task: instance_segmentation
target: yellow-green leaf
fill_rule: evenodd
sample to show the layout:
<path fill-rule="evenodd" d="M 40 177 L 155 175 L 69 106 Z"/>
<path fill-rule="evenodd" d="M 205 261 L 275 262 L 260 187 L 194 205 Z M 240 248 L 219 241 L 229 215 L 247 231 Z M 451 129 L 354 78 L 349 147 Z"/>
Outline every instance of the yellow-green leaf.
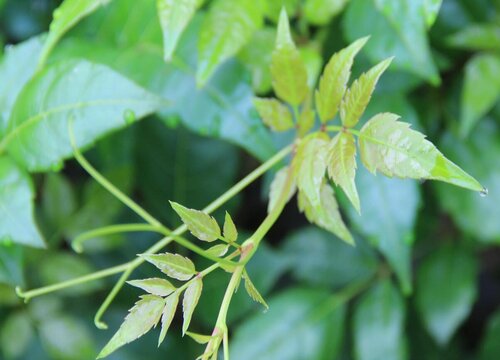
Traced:
<path fill-rule="evenodd" d="M 268 305 L 251 280 L 246 270 L 243 276 L 245 281 L 245 288 L 249 296 L 255 301 L 261 304 L 267 309 L 269 309 Z"/>
<path fill-rule="evenodd" d="M 355 57 L 368 40 L 367 36 L 354 42 L 349 46 L 341 50 L 333 55 L 326 66 L 320 79 L 319 86 L 315 93 L 316 108 L 322 124 L 333 119 L 337 113 L 346 89 L 347 83 L 349 79 L 353 62 Z"/>
<path fill-rule="evenodd" d="M 355 183 L 356 163 L 356 146 L 354 137 L 351 133 L 341 132 L 332 139 L 329 147 L 328 162 L 328 174 L 335 184 L 341 187 L 359 214 L 360 212 L 360 202 Z"/>
<path fill-rule="evenodd" d="M 373 173 L 379 171 L 387 176 L 394 176 L 402 178 L 429 179 L 439 180 L 472 190 L 483 191 L 483 187 L 472 177 L 444 156 L 432 143 L 425 139 L 424 135 L 410 128 L 410 124 L 398 121 L 399 116 L 391 113 L 383 113 L 375 116 L 366 123 L 361 130 L 359 142 L 361 159 L 368 170 Z"/>
<path fill-rule="evenodd" d="M 209 342 L 213 337 L 209 335 L 205 335 L 187 331 L 186 334 L 199 344 L 205 344 Z"/>
<path fill-rule="evenodd" d="M 169 202 L 174 210 L 181 218 L 184 223 L 195 237 L 203 241 L 211 242 L 217 240 L 221 235 L 220 228 L 215 219 L 209 215 L 201 211 L 187 208 L 175 202 Z"/>
<path fill-rule="evenodd" d="M 363 114 L 371 98 L 371 96 L 380 77 L 390 64 L 392 60 L 392 57 L 381 62 L 372 68 L 367 72 L 362 74 L 359 78 L 355 80 L 351 86 L 347 91 L 341 103 L 340 110 L 341 119 L 344 126 L 349 127 L 355 126 Z"/>
<path fill-rule="evenodd" d="M 189 327 L 192 317 L 194 311 L 198 303 L 199 299 L 201 295 L 203 285 L 201 277 L 197 277 L 187 288 L 184 294 L 183 303 L 183 324 L 182 331 L 184 335 Z"/>
<path fill-rule="evenodd" d="M 268 213 L 272 211 L 276 205 L 283 191 L 286 184 L 286 180 L 288 175 L 289 169 L 288 167 L 284 167 L 277 172 L 271 184 L 270 189 L 268 208 Z M 288 194 L 286 202 L 288 202 L 295 193 L 296 191 L 296 186 L 294 178 L 293 183 Z"/>
<path fill-rule="evenodd" d="M 173 319 L 175 314 L 179 299 L 179 295 L 176 291 L 165 299 L 165 306 L 162 313 L 161 322 L 161 330 L 158 343 L 158 347 L 162 343 L 165 337 Z"/>
<path fill-rule="evenodd" d="M 198 0 L 157 0 L 157 10 L 163 34 L 164 57 L 165 61 L 170 61 L 174 52 L 181 35 L 196 11 Z"/>
<path fill-rule="evenodd" d="M 271 71 L 273 82 L 273 87 L 278 97 L 284 101 L 296 106 L 300 104 L 306 97 L 309 91 L 307 83 L 307 71 L 299 52 L 295 46 L 291 36 L 288 19 L 286 11 L 282 9 L 279 22 L 275 48 L 272 55 L 271 66 Z"/>
<path fill-rule="evenodd" d="M 152 295 L 146 295 L 141 297 L 141 298 L 129 312 L 127 316 L 117 332 L 102 350 L 97 357 L 98 359 L 106 357 L 120 347 L 135 340 L 148 332 L 151 328 L 157 324 L 160 319 L 165 303 L 164 299 L 158 296 Z"/>
<path fill-rule="evenodd" d="M 172 285 L 169 281 L 161 278 L 150 278 L 146 279 L 138 280 L 133 280 L 126 282 L 129 284 L 136 287 L 140 288 L 149 293 L 155 295 L 164 297 L 169 295 L 176 290 L 176 287 Z"/>
<path fill-rule="evenodd" d="M 189 280 L 192 276 L 196 274 L 195 266 L 191 260 L 178 254 L 165 253 L 163 254 L 145 254 L 139 255 L 144 259 L 154 265 L 164 273 L 169 276 L 176 279 L 183 281 Z"/>
<path fill-rule="evenodd" d="M 215 245 L 206 250 L 206 253 L 213 256 L 218 257 L 224 256 L 227 252 L 229 248 L 229 245 L 227 244 L 218 244 L 216 245 Z"/>
<path fill-rule="evenodd" d="M 298 136 L 303 137 L 313 128 L 315 121 L 315 112 L 312 108 L 312 99 L 308 96 L 302 107 L 299 117 L 297 125 L 298 131 Z"/>
<path fill-rule="evenodd" d="M 238 237 L 238 233 L 235 225 L 229 213 L 227 211 L 225 215 L 225 220 L 223 229 L 224 237 L 228 242 L 234 242 L 236 241 Z"/>
<path fill-rule="evenodd" d="M 300 211 L 305 213 L 307 220 L 332 233 L 349 244 L 354 245 L 354 240 L 352 236 L 343 221 L 341 217 L 337 202 L 334 196 L 333 189 L 327 184 L 323 183 L 320 188 L 321 198 L 321 207 L 313 207 L 312 205 L 307 197 L 303 192 L 299 192 L 298 199 L 298 203 Z"/>
<path fill-rule="evenodd" d="M 286 105 L 275 99 L 269 98 L 254 98 L 254 104 L 258 112 L 264 123 L 274 131 L 285 131 L 290 129 L 294 127 L 294 125 L 291 112 Z"/>

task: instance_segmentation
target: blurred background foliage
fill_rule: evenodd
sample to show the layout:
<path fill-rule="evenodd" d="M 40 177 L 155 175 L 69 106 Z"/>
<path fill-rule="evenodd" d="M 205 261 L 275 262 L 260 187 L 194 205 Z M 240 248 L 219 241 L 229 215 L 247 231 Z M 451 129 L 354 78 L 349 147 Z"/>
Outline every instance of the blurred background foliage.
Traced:
<path fill-rule="evenodd" d="M 359 246 L 352 248 L 327 233 L 308 225 L 294 205 L 289 205 L 248 268 L 252 278 L 271 306 L 266 314 L 241 291 L 236 294 L 228 319 L 233 330 L 231 348 L 234 359 L 500 359 L 500 160 L 500 0 L 443 0 L 441 9 L 437 0 L 265 0 L 265 20 L 236 55 L 221 63 L 203 88 L 196 88 L 197 44 L 203 22 L 218 1 L 205 1 L 180 41 L 171 64 L 163 61 L 161 32 L 154 1 L 116 0 L 84 20 L 61 41 L 48 61 L 71 57 L 83 58 L 107 65 L 151 91 L 172 101 L 165 111 L 145 119 L 97 142 L 86 155 L 108 178 L 170 226 L 178 224 L 166 200 L 173 200 L 193 208 L 202 208 L 291 139 L 288 135 L 271 135 L 260 122 L 251 102 L 252 94 L 268 94 L 271 90 L 269 66 L 279 8 L 287 6 L 297 44 L 308 67 L 310 82 L 314 83 L 329 55 L 362 36 L 372 36 L 355 65 L 355 76 L 372 64 L 392 55 L 396 57 L 388 72 L 381 79 L 366 118 L 380 111 L 396 112 L 424 133 L 451 159 L 489 188 L 488 197 L 443 184 L 375 177 L 360 168 L 356 179 L 362 205 L 361 217 L 344 200 L 343 207 Z M 4 237 L 0 246 L 0 358 L 5 359 L 92 359 L 112 333 L 93 328 L 92 317 L 115 279 L 106 279 L 22 303 L 15 295 L 14 286 L 32 288 L 68 279 L 127 261 L 158 239 L 156 235 L 138 233 L 94 239 L 81 257 L 70 250 L 69 242 L 83 231 L 113 223 L 137 221 L 136 217 L 88 177 L 75 161 L 70 161 L 34 178 L 36 221 L 49 246 L 47 250 L 32 249 Z M 34 61 L 33 52 L 50 23 L 56 0 L 0 0 L 0 41 L 2 52 L 19 51 L 24 62 Z M 202 347 L 182 337 L 177 323 L 159 350 L 152 333 L 113 354 L 110 359 L 193 359 Z M 269 176 L 252 185 L 228 205 L 239 228 L 251 232 L 265 215 Z M 222 272 L 209 276 L 191 328 L 206 333 L 213 324 L 229 275 Z M 120 294 L 107 315 L 111 329 L 116 329 L 139 292 L 127 286 Z M 0 92 L 8 93 L 16 84 L 15 75 L 10 82 L 0 79 Z M 136 271 L 134 279 L 155 274 L 147 264 Z M 0 74 L 10 65 L 3 59 Z"/>

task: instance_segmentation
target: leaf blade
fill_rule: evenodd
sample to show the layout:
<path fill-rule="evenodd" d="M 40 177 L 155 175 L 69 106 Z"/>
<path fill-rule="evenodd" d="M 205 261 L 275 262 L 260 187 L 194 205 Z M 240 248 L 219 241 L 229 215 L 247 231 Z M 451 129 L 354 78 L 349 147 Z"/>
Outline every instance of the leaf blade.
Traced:
<path fill-rule="evenodd" d="M 145 254 L 139 255 L 144 259 L 154 265 L 164 273 L 171 277 L 181 281 L 185 281 L 190 280 L 192 276 L 196 274 L 195 266 L 191 260 L 178 254 L 164 253 L 162 254 Z"/>
<path fill-rule="evenodd" d="M 238 235 L 237 229 L 229 213 L 226 211 L 225 215 L 225 219 L 223 229 L 224 236 L 227 241 L 229 242 L 233 242 L 237 241 Z"/>
<path fill-rule="evenodd" d="M 276 99 L 268 98 L 255 98 L 253 102 L 261 118 L 266 125 L 274 131 L 285 131 L 293 128 L 294 126 L 292 115 L 289 109 L 282 103 Z"/>
<path fill-rule="evenodd" d="M 180 216 L 183 222 L 195 237 L 203 241 L 212 242 L 221 237 L 220 227 L 215 219 L 211 216 L 201 211 L 187 208 L 175 202 L 170 201 L 170 203 L 175 212 Z"/>
<path fill-rule="evenodd" d="M 160 335 L 159 334 L 158 346 L 160 346 L 166 336 L 168 330 L 171 324 L 175 314 L 179 299 L 179 295 L 176 291 L 165 299 L 165 305 L 164 309 L 162 313 L 161 322 L 162 325 Z"/>
<path fill-rule="evenodd" d="M 160 278 L 148 278 L 150 279 L 132 280 L 126 282 L 131 285 L 142 289 L 150 294 L 159 296 L 164 297 L 169 295 L 176 290 L 175 286 L 174 286 L 167 280 Z"/>
<path fill-rule="evenodd" d="M 184 294 L 183 303 L 183 323 L 182 330 L 183 336 L 187 332 L 195 309 L 197 305 L 202 292 L 203 284 L 202 279 L 198 277 L 188 286 Z"/>

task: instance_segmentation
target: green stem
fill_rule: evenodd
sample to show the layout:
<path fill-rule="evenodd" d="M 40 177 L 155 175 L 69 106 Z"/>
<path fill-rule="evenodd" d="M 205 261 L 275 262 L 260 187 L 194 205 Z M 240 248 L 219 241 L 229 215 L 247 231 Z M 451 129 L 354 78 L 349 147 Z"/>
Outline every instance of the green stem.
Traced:
<path fill-rule="evenodd" d="M 228 334 L 228 330 L 226 329 L 223 334 L 223 348 L 224 360 L 229 360 L 229 345 Z"/>
<path fill-rule="evenodd" d="M 156 232 L 162 232 L 154 226 L 147 224 L 118 224 L 95 229 L 84 233 L 77 236 L 74 240 L 71 245 L 75 252 L 79 253 L 83 253 L 83 248 L 82 244 L 88 240 L 93 239 L 97 237 L 115 234 L 119 233 L 132 232 L 143 232 L 147 231 Z"/>

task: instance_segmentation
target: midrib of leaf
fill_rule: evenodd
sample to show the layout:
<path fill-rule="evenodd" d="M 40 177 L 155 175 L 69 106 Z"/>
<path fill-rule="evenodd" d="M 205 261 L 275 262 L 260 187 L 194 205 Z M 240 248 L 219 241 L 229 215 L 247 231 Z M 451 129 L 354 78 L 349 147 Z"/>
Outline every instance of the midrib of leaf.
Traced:
<path fill-rule="evenodd" d="M 67 104 L 52 108 L 48 110 L 39 113 L 29 118 L 11 131 L 7 135 L 0 144 L 0 154 L 2 154 L 13 138 L 16 138 L 18 134 L 26 128 L 36 124 L 48 116 L 67 111 L 87 107 L 94 107 L 127 104 L 135 103 L 139 104 L 144 102 L 144 100 L 130 99 L 123 98 L 125 99 L 120 99 L 102 100 L 104 99 L 90 101 Z"/>

